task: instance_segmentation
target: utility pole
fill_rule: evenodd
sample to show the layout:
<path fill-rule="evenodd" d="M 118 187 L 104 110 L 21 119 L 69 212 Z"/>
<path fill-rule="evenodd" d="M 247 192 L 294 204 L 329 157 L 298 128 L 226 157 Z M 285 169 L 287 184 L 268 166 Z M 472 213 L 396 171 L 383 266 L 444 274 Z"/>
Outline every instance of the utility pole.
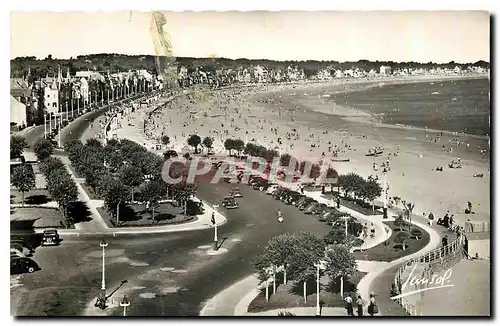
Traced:
<path fill-rule="evenodd" d="M 95 305 L 95 307 L 97 307 L 103 310 L 106 308 L 106 300 L 107 300 L 106 296 L 105 275 L 105 249 L 108 245 L 108 244 L 105 240 L 101 240 L 100 246 L 102 249 L 102 277 L 101 292 L 97 298 Z"/>
<path fill-rule="evenodd" d="M 73 105 L 74 101 L 72 97 L 71 99 L 71 106 L 72 120 L 74 117 L 74 103 Z"/>

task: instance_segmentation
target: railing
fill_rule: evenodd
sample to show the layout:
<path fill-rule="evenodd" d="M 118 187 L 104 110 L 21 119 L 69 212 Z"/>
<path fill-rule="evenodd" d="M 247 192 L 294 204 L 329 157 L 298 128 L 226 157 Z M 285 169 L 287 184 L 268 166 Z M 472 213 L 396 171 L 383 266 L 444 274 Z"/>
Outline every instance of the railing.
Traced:
<path fill-rule="evenodd" d="M 444 259 L 451 256 L 456 257 L 456 254 L 463 255 L 463 250 L 464 236 L 461 234 L 452 242 L 446 246 L 437 248 L 432 250 L 425 254 L 415 258 L 409 260 L 399 268 L 394 279 L 394 283 L 397 287 L 400 292 L 401 290 L 401 279 L 403 274 L 407 268 L 412 266 L 414 262 L 415 263 L 426 263 L 430 264 L 439 260 L 443 265 Z M 421 316 L 422 312 L 413 304 L 403 297 L 395 300 L 409 315 L 414 316 Z"/>

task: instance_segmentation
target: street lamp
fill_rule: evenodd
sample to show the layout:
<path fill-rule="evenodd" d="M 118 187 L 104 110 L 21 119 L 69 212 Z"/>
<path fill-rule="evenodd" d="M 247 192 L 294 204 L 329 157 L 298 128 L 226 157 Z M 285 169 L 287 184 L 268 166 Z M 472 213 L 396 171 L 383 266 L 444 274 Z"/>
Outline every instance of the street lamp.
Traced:
<path fill-rule="evenodd" d="M 102 249 L 102 277 L 101 292 L 98 296 L 96 300 L 95 307 L 97 307 L 103 310 L 106 308 L 106 302 L 107 298 L 106 297 L 105 276 L 105 249 L 108 245 L 106 241 L 102 240 L 100 244 L 100 246 Z"/>
<path fill-rule="evenodd" d="M 218 251 L 218 238 L 217 225 L 215 216 L 214 212 L 212 212 L 211 221 L 214 227 L 214 232 L 213 249 L 214 251 Z"/>
<path fill-rule="evenodd" d="M 316 288 L 317 295 L 316 312 L 316 316 L 321 316 L 320 297 L 320 270 L 326 268 L 325 263 L 324 261 L 320 261 L 319 263 L 313 265 L 317 268 L 317 290 Z"/>
<path fill-rule="evenodd" d="M 384 200 L 383 214 L 383 218 L 386 219 L 388 218 L 387 211 L 387 174 L 388 170 L 387 167 L 384 167 L 382 173 L 383 171 L 384 183 L 383 185 L 384 189 L 384 196 L 383 200 Z"/>
<path fill-rule="evenodd" d="M 123 307 L 123 316 L 126 316 L 127 311 L 127 307 L 130 306 L 130 301 L 128 300 L 126 295 L 124 295 L 124 296 L 121 302 L 120 301 L 120 306 Z"/>

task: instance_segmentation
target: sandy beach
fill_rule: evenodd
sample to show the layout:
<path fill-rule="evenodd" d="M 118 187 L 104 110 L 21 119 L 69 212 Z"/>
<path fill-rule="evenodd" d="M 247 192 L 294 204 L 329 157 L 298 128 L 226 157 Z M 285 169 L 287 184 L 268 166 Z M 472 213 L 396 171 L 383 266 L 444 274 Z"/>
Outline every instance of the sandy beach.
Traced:
<path fill-rule="evenodd" d="M 162 135 L 169 135 L 171 142 L 171 147 L 181 153 L 194 151 L 185 143 L 189 135 L 196 133 L 202 137 L 213 137 L 215 151 L 223 151 L 223 141 L 228 138 L 237 138 L 276 149 L 281 153 L 287 152 L 299 159 L 312 161 L 349 159 L 349 162 L 333 162 L 332 166 L 341 174 L 355 172 L 365 177 L 378 175 L 382 181 L 381 169 L 373 170 L 374 162 L 378 167 L 389 159 L 391 168 L 387 176 L 389 187 L 389 197 L 396 196 L 416 204 L 414 211 L 420 215 L 432 212 L 437 217 L 441 217 L 448 211 L 453 214 L 455 221 L 463 225 L 468 218 L 474 221 L 490 221 L 490 186 L 488 138 L 445 131 L 440 137 L 438 131 L 383 124 L 370 114 L 329 101 L 328 94 L 362 88 L 379 86 L 381 82 L 387 83 L 418 82 L 423 78 L 414 79 L 355 81 L 337 81 L 325 84 L 270 85 L 220 90 L 211 90 L 201 87 L 192 88 L 187 95 L 178 97 L 154 113 L 143 132 L 144 111 L 140 110 L 125 118 L 121 128 L 116 132 L 119 138 L 132 138 L 149 148 L 158 143 Z M 366 156 L 367 151 L 381 145 L 385 150 L 379 157 Z M 462 168 L 454 169 L 448 168 L 448 163 L 460 157 Z M 464 214 L 468 200 L 472 203 L 475 214 Z M 487 155 L 481 155 L 482 148 L 488 150 Z M 483 178 L 472 177 L 477 173 L 483 174 Z M 434 77 L 423 80 L 446 80 Z M 436 167 L 444 167 L 442 172 L 435 171 Z"/>

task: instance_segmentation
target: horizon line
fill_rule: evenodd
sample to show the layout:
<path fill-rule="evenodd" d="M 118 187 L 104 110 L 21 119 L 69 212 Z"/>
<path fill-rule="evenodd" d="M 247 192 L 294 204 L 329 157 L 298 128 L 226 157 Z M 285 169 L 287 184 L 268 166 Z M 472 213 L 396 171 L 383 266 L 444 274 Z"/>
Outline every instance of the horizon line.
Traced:
<path fill-rule="evenodd" d="M 391 62 L 396 64 L 403 63 L 430 64 L 429 63 L 441 65 L 442 64 L 448 64 L 453 63 L 458 65 L 473 64 L 482 61 L 489 64 L 491 63 L 483 59 L 480 59 L 473 62 L 456 62 L 453 60 L 446 62 L 438 62 L 430 61 L 426 62 L 410 61 L 405 61 L 383 60 L 377 59 L 375 60 L 363 59 L 344 61 L 340 61 L 333 59 L 327 60 L 309 59 L 305 60 L 291 59 L 282 60 L 261 58 L 255 59 L 241 57 L 239 58 L 217 57 L 201 57 L 179 56 L 172 56 L 173 58 L 190 59 L 206 59 L 215 60 L 222 59 L 235 61 L 239 60 L 258 61 L 290 62 L 306 62 L 310 61 L 317 62 L 331 62 L 344 63 L 365 61 L 373 63 L 378 62 Z M 52 57 L 52 60 L 78 60 L 78 56 L 87 56 L 110 55 L 116 55 L 134 57 L 158 57 L 157 55 L 151 54 L 134 54 L 120 53 L 109 52 L 105 53 L 99 53 L 79 54 L 74 57 L 72 56 L 68 58 L 60 58 Z M 12 61 L 18 59 L 22 59 L 34 57 L 36 61 L 44 61 L 50 53 L 44 58 L 33 55 L 18 56 L 10 59 Z"/>

